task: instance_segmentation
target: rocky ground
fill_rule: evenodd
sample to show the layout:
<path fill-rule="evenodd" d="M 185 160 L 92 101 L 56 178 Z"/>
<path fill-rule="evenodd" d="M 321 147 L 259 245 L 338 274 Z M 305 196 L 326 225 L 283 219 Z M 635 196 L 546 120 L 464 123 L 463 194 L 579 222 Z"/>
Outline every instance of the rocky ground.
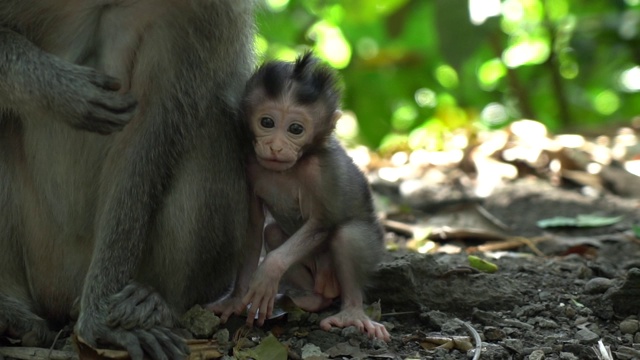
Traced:
<path fill-rule="evenodd" d="M 367 170 L 387 233 L 385 241 L 389 251 L 377 270 L 367 291 L 370 315 L 385 324 L 392 334 L 390 343 L 369 339 L 354 328 L 338 329 L 326 332 L 319 329 L 318 322 L 337 307 L 320 314 L 310 314 L 282 303 L 275 316 L 261 328 L 247 329 L 243 327 L 244 319 L 237 317 L 222 326 L 213 314 L 197 308 L 184 316 L 183 323 L 198 340 L 191 340 L 192 359 L 303 359 L 307 360 L 342 359 L 640 359 L 640 178 L 613 165 L 604 166 L 597 176 L 586 170 L 601 149 L 597 142 L 586 142 L 580 153 L 573 148 L 532 147 L 530 143 L 549 144 L 550 138 L 527 141 L 507 132 L 500 145 L 485 151 L 491 139 L 466 152 L 464 158 L 451 166 L 417 164 L 388 166 L 397 173 L 383 173 L 385 163 L 369 165 Z M 0 347 L 0 359 L 78 359 L 77 350 L 63 333 L 54 350 Z M 563 217 L 574 219 L 580 216 L 597 216 L 579 226 L 541 227 L 539 220 Z M 122 351 L 100 351 L 79 347 L 83 359 L 128 359 Z M 497 271 L 487 272 L 470 265 L 469 254 L 489 261 L 497 266 Z M 625 159 L 640 159 L 640 146 L 635 136 Z M 519 158 L 507 155 L 508 150 L 534 150 L 536 156 Z M 480 197 L 476 195 L 486 184 L 492 195 Z"/>
<path fill-rule="evenodd" d="M 458 248 L 472 251 L 488 245 L 500 249 L 499 244 L 508 244 L 515 239 L 529 245 L 513 246 L 507 251 L 493 250 L 475 253 L 499 266 L 496 273 L 483 273 L 469 267 L 466 253 L 449 254 L 445 253 L 423 254 L 402 251 L 390 252 L 386 261 L 380 266 L 368 294 L 370 300 L 381 300 L 381 320 L 391 329 L 392 341 L 387 344 L 369 340 L 352 329 L 329 332 L 318 331 L 316 323 L 322 314 L 275 320 L 265 330 L 275 330 L 280 342 L 288 346 L 291 358 L 316 359 L 472 359 L 478 350 L 481 359 L 599 359 L 593 348 L 600 342 L 611 350 L 614 359 L 640 359 L 640 242 L 628 229 L 640 223 L 640 202 L 611 196 L 588 197 L 571 190 L 564 190 L 539 183 L 509 186 L 482 202 L 481 207 L 494 217 L 493 222 L 508 224 L 510 234 L 489 244 L 486 237 L 489 232 L 477 230 L 461 232 L 449 230 L 450 234 L 464 234 L 458 238 L 451 236 L 446 241 L 438 241 L 441 247 Z M 536 220 L 558 216 L 573 216 L 593 213 L 623 217 L 622 221 L 610 226 L 589 228 L 564 228 L 544 231 L 536 226 Z M 482 342 L 479 351 L 466 324 L 477 332 Z M 459 214 L 476 205 L 459 205 L 452 213 Z M 430 214 L 415 214 L 415 223 L 428 220 Z M 474 216 L 462 215 L 463 222 Z M 480 240 L 472 234 L 484 234 Z"/>
<path fill-rule="evenodd" d="M 328 313 L 312 314 L 284 306 L 280 314 L 261 328 L 249 330 L 242 327 L 243 318 L 235 318 L 222 327 L 210 313 L 195 310 L 183 320 L 193 333 L 210 340 L 192 343 L 194 359 L 381 359 L 608 359 L 595 351 L 599 341 L 612 355 L 611 359 L 640 359 L 640 240 L 629 230 L 640 222 L 640 202 L 607 195 L 592 197 L 539 182 L 525 182 L 504 188 L 481 202 L 460 202 L 431 213 L 414 210 L 399 215 L 405 222 L 388 219 L 387 243 L 396 245 L 380 266 L 368 291 L 368 300 L 380 300 L 380 307 L 374 306 L 370 309 L 390 330 L 392 338 L 388 343 L 369 339 L 352 327 L 326 332 L 318 328 L 318 321 Z M 573 216 L 593 213 L 609 216 L 623 216 L 616 224 L 601 227 L 541 229 L 536 225 L 537 220 L 558 216 Z M 426 238 L 434 240 L 436 252 L 425 254 L 410 250 L 409 232 L 420 227 L 447 221 L 450 227 L 431 232 Z M 467 256 L 469 252 L 497 264 L 498 270 L 492 273 L 482 272 L 470 267 Z M 96 359 L 126 358 L 125 353 L 101 353 Z"/>

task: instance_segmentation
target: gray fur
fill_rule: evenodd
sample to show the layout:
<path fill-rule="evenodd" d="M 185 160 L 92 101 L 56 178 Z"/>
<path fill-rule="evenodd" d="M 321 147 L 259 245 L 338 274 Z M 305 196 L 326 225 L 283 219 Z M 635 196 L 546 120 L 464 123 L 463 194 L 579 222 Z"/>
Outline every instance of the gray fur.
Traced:
<path fill-rule="evenodd" d="M 229 288 L 247 221 L 245 172 L 236 112 L 241 92 L 253 66 L 251 47 L 253 40 L 252 0 L 10 0 L 0 2 L 0 229 L 0 328 L 22 337 L 31 329 L 47 334 L 56 326 L 66 323 L 75 298 L 81 297 L 81 311 L 75 332 L 86 342 L 106 341 L 127 348 L 134 359 L 141 359 L 143 350 L 153 359 L 180 358 L 187 348 L 167 327 L 167 313 L 178 314 L 194 304 L 212 301 Z M 116 308 L 124 318 L 107 318 L 108 309 Z M 139 310 L 126 301 L 138 301 L 147 290 Z M 151 285 L 159 295 L 141 284 Z M 51 341 L 44 334 L 41 342 Z"/>

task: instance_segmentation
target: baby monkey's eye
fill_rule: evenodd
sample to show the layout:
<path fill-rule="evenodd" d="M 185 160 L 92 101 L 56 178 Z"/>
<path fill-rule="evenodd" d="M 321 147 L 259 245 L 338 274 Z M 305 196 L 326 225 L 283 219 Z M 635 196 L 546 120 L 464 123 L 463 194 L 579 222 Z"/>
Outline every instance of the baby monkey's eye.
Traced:
<path fill-rule="evenodd" d="M 272 118 L 268 117 L 265 116 L 260 119 L 260 125 L 265 128 L 273 128 L 275 125 L 274 121 Z"/>
<path fill-rule="evenodd" d="M 289 132 L 295 135 L 299 135 L 300 134 L 304 131 L 304 127 L 302 125 L 297 123 L 294 123 L 290 125 L 288 129 Z"/>

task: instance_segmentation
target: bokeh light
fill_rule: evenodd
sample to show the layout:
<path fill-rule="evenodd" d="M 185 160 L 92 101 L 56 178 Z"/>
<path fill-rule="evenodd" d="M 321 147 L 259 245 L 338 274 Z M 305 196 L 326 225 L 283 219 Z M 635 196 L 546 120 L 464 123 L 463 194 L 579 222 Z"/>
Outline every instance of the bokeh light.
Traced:
<path fill-rule="evenodd" d="M 619 79 L 621 87 L 626 91 L 631 92 L 635 92 L 640 91 L 640 66 L 635 66 L 631 68 L 622 72 Z"/>
<path fill-rule="evenodd" d="M 421 107 L 434 108 L 437 104 L 437 98 L 436 94 L 433 90 L 426 88 L 419 88 L 415 93 L 414 97 L 417 104 Z"/>
<path fill-rule="evenodd" d="M 615 112 L 619 108 L 620 104 L 620 100 L 617 94 L 610 90 L 606 90 L 601 92 L 595 97 L 593 101 L 593 105 L 596 111 L 603 115 L 609 115 Z"/>
<path fill-rule="evenodd" d="M 311 27 L 309 33 L 309 37 L 315 41 L 315 46 L 316 52 L 321 56 L 333 67 L 339 69 L 345 68 L 350 63 L 352 51 L 349 43 L 345 38 L 340 28 L 325 21 L 320 21 Z"/>
<path fill-rule="evenodd" d="M 438 81 L 443 87 L 451 89 L 457 87 L 459 81 L 457 72 L 451 66 L 444 64 L 446 65 L 441 65 L 436 68 L 435 72 L 435 76 Z"/>
<path fill-rule="evenodd" d="M 266 0 L 266 4 L 269 9 L 273 12 L 280 12 L 284 10 L 285 10 L 289 3 L 289 0 Z"/>

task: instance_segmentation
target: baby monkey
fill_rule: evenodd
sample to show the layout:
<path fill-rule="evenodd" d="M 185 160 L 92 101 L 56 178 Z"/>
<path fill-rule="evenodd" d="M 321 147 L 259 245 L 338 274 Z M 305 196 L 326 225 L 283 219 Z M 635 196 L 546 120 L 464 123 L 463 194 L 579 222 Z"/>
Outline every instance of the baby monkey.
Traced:
<path fill-rule="evenodd" d="M 383 325 L 370 319 L 363 310 L 363 287 L 369 274 L 380 260 L 383 252 L 383 233 L 374 210 L 369 186 L 363 174 L 352 161 L 333 134 L 336 122 L 342 114 L 338 108 L 341 95 L 334 70 L 320 64 L 309 52 L 292 63 L 277 61 L 269 62 L 260 67 L 247 84 L 242 106 L 253 140 L 254 152 L 247 163 L 253 197 L 249 235 L 251 246 L 237 277 L 234 291 L 226 298 L 208 307 L 221 315 L 224 322 L 233 313 L 239 313 L 249 305 L 247 324 L 252 325 L 257 314 L 259 326 L 272 314 L 275 299 L 281 280 L 296 304 L 307 311 L 317 311 L 330 305 L 335 297 L 341 296 L 342 304 L 340 312 L 321 321 L 320 328 L 355 326 L 370 336 L 389 341 L 389 333 Z M 263 235 L 267 255 L 258 267 Z"/>

